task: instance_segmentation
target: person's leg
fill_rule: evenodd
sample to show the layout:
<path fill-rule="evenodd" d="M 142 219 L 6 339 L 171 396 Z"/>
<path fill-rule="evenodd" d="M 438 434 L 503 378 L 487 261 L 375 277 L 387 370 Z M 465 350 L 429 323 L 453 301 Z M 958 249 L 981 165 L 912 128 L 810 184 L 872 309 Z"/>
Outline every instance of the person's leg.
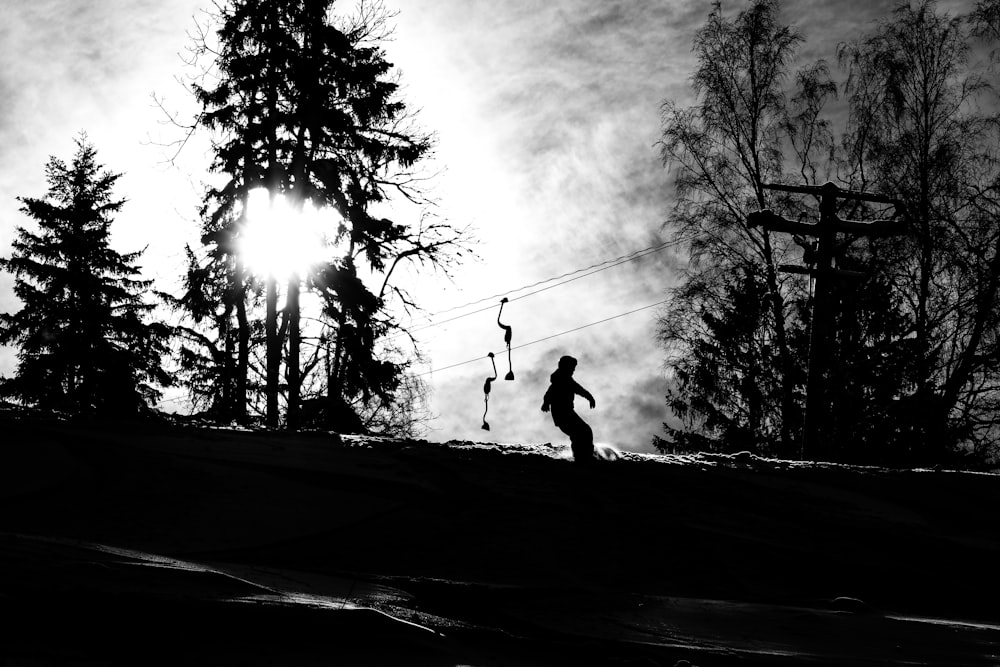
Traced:
<path fill-rule="evenodd" d="M 579 429 L 577 430 L 576 437 L 572 439 L 573 443 L 573 458 L 583 463 L 589 463 L 594 461 L 594 432 L 590 425 L 581 418 L 577 417 L 580 423 Z"/>
<path fill-rule="evenodd" d="M 570 437 L 574 461 L 585 464 L 594 461 L 593 433 L 591 428 L 573 409 L 565 412 L 553 412 L 553 423 L 565 434 Z"/>
<path fill-rule="evenodd" d="M 574 456 L 574 460 L 579 463 L 590 463 L 595 460 L 594 456 L 593 435 L 592 428 L 577 414 L 573 411 L 572 418 L 569 422 L 568 426 L 570 430 L 565 431 L 571 437 L 571 446 Z"/>

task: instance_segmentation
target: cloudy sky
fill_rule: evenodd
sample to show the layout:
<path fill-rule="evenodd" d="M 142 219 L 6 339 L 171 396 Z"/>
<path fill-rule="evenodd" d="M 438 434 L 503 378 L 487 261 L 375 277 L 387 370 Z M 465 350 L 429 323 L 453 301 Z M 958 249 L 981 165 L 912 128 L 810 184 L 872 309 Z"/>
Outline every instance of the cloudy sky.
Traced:
<path fill-rule="evenodd" d="M 712 7 L 702 0 L 386 0 L 397 13 L 394 38 L 385 48 L 401 73 L 405 99 L 419 111 L 420 124 L 437 136 L 432 193 L 444 217 L 457 227 L 473 226 L 479 260 L 459 267 L 450 281 L 426 273 L 402 276 L 429 314 L 471 302 L 480 303 L 436 317 L 419 335 L 427 363 L 416 368 L 431 389 L 429 440 L 474 439 L 504 442 L 559 442 L 565 439 L 538 408 L 550 374 L 562 353 L 578 357 L 577 379 L 597 397 L 597 410 L 582 410 L 598 441 L 642 451 L 667 417 L 662 354 L 654 342 L 656 307 L 674 278 L 678 259 L 667 249 L 529 296 L 520 288 L 670 240 L 664 225 L 671 203 L 670 175 L 660 163 L 655 145 L 660 133 L 659 107 L 666 98 L 690 104 L 691 38 Z M 32 0 L 0 0 L 4 10 L 0 33 L 0 253 L 7 257 L 15 227 L 27 223 L 14 197 L 45 195 L 44 166 L 50 154 L 69 159 L 76 134 L 85 130 L 107 168 L 124 173 L 116 192 L 130 201 L 113 225 L 115 247 L 125 252 L 146 247 L 144 270 L 163 289 L 172 290 L 182 269 L 182 247 L 197 240 L 196 208 L 209 159 L 204 142 L 191 141 L 177 157 L 167 144 L 180 138 L 151 96 L 182 116 L 192 110 L 190 95 L 176 79 L 190 72 L 181 61 L 206 2 L 191 0 Z M 834 59 L 837 42 L 856 37 L 896 4 L 893 0 L 809 1 L 786 2 L 785 18 L 805 34 L 800 60 Z M 513 328 L 513 346 L 534 343 L 511 353 L 515 382 L 502 381 L 508 362 L 496 317 L 500 294 L 511 297 L 502 320 Z M 486 354 L 495 351 L 501 379 L 494 384 L 487 418 L 493 430 L 482 431 L 483 380 L 493 372 Z M 15 310 L 11 276 L 0 273 L 0 310 Z M 11 374 L 17 365 L 12 350 L 1 350 L 0 374 Z M 966 12 L 973 2 L 939 2 L 939 7 L 952 12 Z M 634 310 L 638 311 L 564 335 L 557 334 Z M 496 308 L 444 323 L 439 321 L 492 305 Z M 747 5 L 741 0 L 726 0 L 724 10 L 734 12 Z"/>

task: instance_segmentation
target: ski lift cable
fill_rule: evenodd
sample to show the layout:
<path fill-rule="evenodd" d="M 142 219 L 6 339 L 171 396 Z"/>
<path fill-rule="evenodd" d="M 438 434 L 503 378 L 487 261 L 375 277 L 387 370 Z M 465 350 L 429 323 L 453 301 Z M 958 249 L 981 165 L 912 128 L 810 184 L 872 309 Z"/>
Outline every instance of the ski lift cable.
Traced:
<path fill-rule="evenodd" d="M 559 282 L 516 297 L 508 298 L 509 303 L 520 300 L 594 274 L 635 260 L 662 250 L 676 244 L 676 242 L 668 242 L 658 246 L 654 246 L 633 252 L 627 255 L 583 268 L 506 292 L 513 293 L 527 289 L 569 276 L 573 276 Z M 473 315 L 493 309 L 495 305 L 491 305 L 446 319 L 418 326 L 408 332 L 413 333 L 455 321 Z M 459 306 L 454 307 L 432 314 L 432 316 L 449 312 L 495 298 L 495 295 Z M 584 271 L 588 271 L 579 275 L 573 275 Z"/>
<path fill-rule="evenodd" d="M 618 264 L 627 261 L 632 261 L 652 252 L 658 252 L 671 246 L 675 245 L 679 242 L 675 240 L 653 245 L 615 258 L 605 260 L 558 275 L 529 284 L 462 304 L 447 308 L 425 316 L 430 318 L 456 310 L 488 301 L 493 301 L 500 297 L 528 289 L 599 267 L 613 263 Z M 609 266 L 604 268 L 613 268 Z"/>
<path fill-rule="evenodd" d="M 665 304 L 669 300 L 665 300 L 644 306 L 596 321 L 525 343 L 509 348 L 512 350 L 523 348 L 541 342 L 555 338 L 616 319 L 644 310 Z M 450 365 L 416 374 L 415 377 L 419 377 L 441 371 L 447 370 L 468 364 L 481 361 L 483 357 L 475 357 L 477 358 L 455 363 Z"/>

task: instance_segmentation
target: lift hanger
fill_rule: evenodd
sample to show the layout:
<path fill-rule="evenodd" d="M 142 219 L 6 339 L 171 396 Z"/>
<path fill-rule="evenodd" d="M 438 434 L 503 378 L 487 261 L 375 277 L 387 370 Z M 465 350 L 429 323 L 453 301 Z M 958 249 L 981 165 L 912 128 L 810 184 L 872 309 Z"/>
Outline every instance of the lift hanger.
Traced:
<path fill-rule="evenodd" d="M 505 297 L 500 300 L 500 310 L 498 313 L 497 322 L 499 326 L 505 330 L 504 341 L 506 345 L 508 354 L 508 363 L 509 369 L 504 379 L 507 381 L 512 381 L 515 379 L 512 371 L 511 358 L 512 327 L 504 324 L 500 321 L 504 304 L 508 303 L 508 299 Z"/>
<path fill-rule="evenodd" d="M 494 353 L 491 352 L 487 354 L 493 365 L 493 377 L 486 378 L 483 389 L 484 393 L 484 409 L 482 429 L 488 431 L 491 429 L 486 419 L 486 415 L 488 410 L 488 403 L 492 382 L 497 379 L 497 373 L 494 358 Z"/>

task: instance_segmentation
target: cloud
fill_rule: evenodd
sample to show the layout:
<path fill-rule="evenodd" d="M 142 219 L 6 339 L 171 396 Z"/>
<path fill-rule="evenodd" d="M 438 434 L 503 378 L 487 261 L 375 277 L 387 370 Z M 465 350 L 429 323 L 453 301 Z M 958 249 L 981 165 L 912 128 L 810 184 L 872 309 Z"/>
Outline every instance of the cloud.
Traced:
<path fill-rule="evenodd" d="M 840 0 L 833 2 L 822 0 L 783 2 L 782 18 L 796 27 L 806 39 L 799 51 L 800 60 L 807 63 L 823 58 L 832 64 L 836 64 L 836 48 L 838 43 L 851 41 L 870 31 L 878 21 L 889 18 L 896 7 L 900 5 L 899 0 Z M 971 0 L 937 0 L 937 11 L 954 15 L 968 14 L 976 4 Z"/>
<path fill-rule="evenodd" d="M 423 111 L 422 121 L 440 133 L 439 158 L 449 168 L 440 191 L 448 215 L 478 223 L 483 262 L 458 271 L 455 290 L 426 289 L 441 307 L 560 274 L 663 242 L 662 225 L 671 202 L 669 179 L 658 157 L 659 109 L 664 98 L 686 95 L 686 81 L 692 62 L 689 35 L 709 11 L 703 3 L 572 1 L 547 2 L 401 2 L 397 38 L 389 54 L 403 66 L 404 82 Z M 516 383 L 495 382 L 490 404 L 492 432 L 476 431 L 482 411 L 482 374 L 457 369 L 433 375 L 433 404 L 441 431 L 502 440 L 558 440 L 564 438 L 537 410 L 548 376 L 561 353 L 572 353 L 581 360 L 580 374 L 602 398 L 599 409 L 585 415 L 599 431 L 616 435 L 603 439 L 642 449 L 664 417 L 627 407 L 636 400 L 625 389 L 659 374 L 659 353 L 653 339 L 654 310 L 648 310 L 513 352 Z M 510 304 L 504 315 L 515 328 L 515 343 L 539 339 L 660 301 L 672 277 L 673 257 L 662 251 Z M 500 352 L 494 316 L 485 313 L 427 337 L 425 349 L 436 365 L 481 356 L 487 370 L 486 351 Z"/>

